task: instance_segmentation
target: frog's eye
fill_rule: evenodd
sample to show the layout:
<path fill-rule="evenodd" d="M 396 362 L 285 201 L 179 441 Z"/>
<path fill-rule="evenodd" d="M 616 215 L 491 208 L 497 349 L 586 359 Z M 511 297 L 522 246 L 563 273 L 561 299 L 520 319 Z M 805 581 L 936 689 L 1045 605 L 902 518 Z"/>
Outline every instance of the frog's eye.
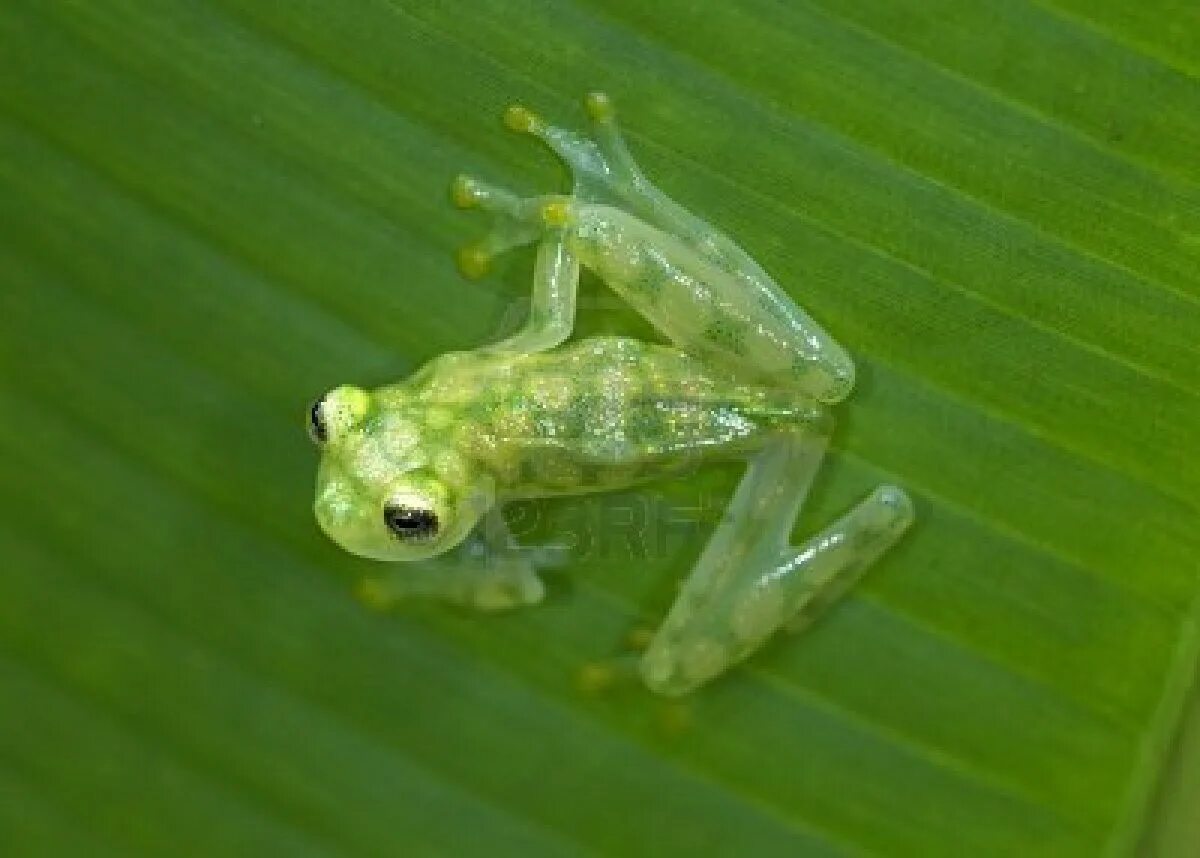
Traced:
<path fill-rule="evenodd" d="M 439 531 L 439 521 L 436 512 L 427 505 L 415 499 L 395 500 L 386 504 L 383 513 L 384 521 L 389 530 L 397 537 L 406 542 L 424 542 L 436 537 Z"/>
<path fill-rule="evenodd" d="M 323 411 L 326 397 L 321 397 L 312 404 L 309 412 L 308 431 L 313 442 L 319 445 L 325 443 L 328 439 L 328 428 Z"/>
<path fill-rule="evenodd" d="M 309 409 L 307 424 L 309 434 L 313 441 L 320 446 L 340 444 L 363 421 L 370 409 L 370 396 L 367 392 L 353 386 L 343 385 L 332 390 L 317 400 Z"/>

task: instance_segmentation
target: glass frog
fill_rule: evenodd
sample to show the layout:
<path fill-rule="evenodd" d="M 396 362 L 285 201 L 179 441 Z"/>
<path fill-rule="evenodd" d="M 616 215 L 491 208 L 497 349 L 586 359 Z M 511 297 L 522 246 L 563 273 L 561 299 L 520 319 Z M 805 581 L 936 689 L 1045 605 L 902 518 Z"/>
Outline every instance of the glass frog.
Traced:
<path fill-rule="evenodd" d="M 610 99 L 596 92 L 584 99 L 593 130 L 589 137 L 553 126 L 526 108 L 513 105 L 504 114 L 508 128 L 540 138 L 570 167 L 573 192 L 523 198 L 474 178 L 460 176 L 451 187 L 455 204 L 491 214 L 492 231 L 458 256 L 464 274 L 481 276 L 497 253 L 536 243 L 530 314 L 523 328 L 502 342 L 437 357 L 402 382 L 370 390 L 341 385 L 320 399 L 310 410 L 311 433 L 321 449 L 314 513 L 324 533 L 349 552 L 379 561 L 409 561 L 364 582 L 360 595 L 378 607 L 419 594 L 487 610 L 535 604 L 545 595 L 538 568 L 555 560 L 554 551 L 516 546 L 500 512 L 505 501 L 611 490 L 680 473 L 698 459 L 743 459 L 749 464 L 727 510 L 639 661 L 640 676 L 651 690 L 668 695 L 685 694 L 750 655 L 779 629 L 798 630 L 855 582 L 913 521 L 912 503 L 899 487 L 882 485 L 841 518 L 799 546 L 790 544 L 791 528 L 825 451 L 831 428 L 828 406 L 847 397 L 855 380 L 851 358 L 733 241 L 669 198 L 645 177 L 622 142 Z M 653 325 L 671 346 L 608 335 L 563 345 L 572 332 L 581 265 L 588 268 Z"/>

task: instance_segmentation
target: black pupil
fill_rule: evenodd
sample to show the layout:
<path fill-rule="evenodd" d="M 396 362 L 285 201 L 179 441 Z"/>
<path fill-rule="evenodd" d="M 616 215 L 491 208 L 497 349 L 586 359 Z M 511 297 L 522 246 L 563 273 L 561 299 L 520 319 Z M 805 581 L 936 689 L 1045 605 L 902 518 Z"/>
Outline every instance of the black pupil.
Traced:
<path fill-rule="evenodd" d="M 410 539 L 426 538 L 436 534 L 438 523 L 436 515 L 430 510 L 397 505 L 386 507 L 384 511 L 385 522 L 391 531 L 401 538 Z"/>
<path fill-rule="evenodd" d="M 327 430 L 322 413 L 322 407 L 324 402 L 324 398 L 318 400 L 311 406 L 309 428 L 310 434 L 315 442 L 320 443 L 324 443 L 327 439 Z"/>

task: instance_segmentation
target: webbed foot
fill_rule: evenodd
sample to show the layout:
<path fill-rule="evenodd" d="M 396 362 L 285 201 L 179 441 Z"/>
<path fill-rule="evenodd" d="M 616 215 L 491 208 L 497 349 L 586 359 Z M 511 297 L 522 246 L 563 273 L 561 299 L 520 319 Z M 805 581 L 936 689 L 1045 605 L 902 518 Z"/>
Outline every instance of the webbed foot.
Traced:
<path fill-rule="evenodd" d="M 545 195 L 523 198 L 505 189 L 468 175 L 460 175 L 453 180 L 450 190 L 451 201 L 459 208 L 480 210 L 492 216 L 492 228 L 484 237 L 460 250 L 457 259 L 460 271 L 471 280 L 487 274 L 495 257 L 509 250 L 535 242 L 544 235 L 567 226 L 570 220 L 572 201 L 576 199 L 586 202 L 641 202 L 653 205 L 658 193 L 643 176 L 624 144 L 617 126 L 615 109 L 607 95 L 595 91 L 584 98 L 584 105 L 592 121 L 592 137 L 549 124 L 536 113 L 521 105 L 510 105 L 503 114 L 504 125 L 514 132 L 531 135 L 541 140 L 567 164 L 573 176 L 573 190 L 571 196 Z"/>
<path fill-rule="evenodd" d="M 538 570 L 561 566 L 567 558 L 567 549 L 559 546 L 525 547 L 509 542 L 498 547 L 480 536 L 472 536 L 457 548 L 445 554 L 428 560 L 396 565 L 384 574 L 363 579 L 356 589 L 356 597 L 375 610 L 386 610 L 406 599 L 417 597 L 431 597 L 481 611 L 500 611 L 538 604 L 545 597 L 545 587 Z"/>
<path fill-rule="evenodd" d="M 603 92 L 591 92 L 584 97 L 584 106 L 591 120 L 592 134 L 588 136 L 547 123 L 541 116 L 521 105 L 512 105 L 504 112 L 504 123 L 510 130 L 536 137 L 546 144 L 571 170 L 573 179 L 573 197 L 590 202 L 627 201 L 642 192 L 647 183 L 624 143 L 617 124 L 615 108 L 610 98 Z"/>
<path fill-rule="evenodd" d="M 490 184 L 480 179 L 466 175 L 459 175 L 453 180 L 450 191 L 452 202 L 461 209 L 478 209 L 492 216 L 492 228 L 481 239 L 460 249 L 457 256 L 458 267 L 463 275 L 470 279 L 476 279 L 488 273 L 493 259 L 506 251 L 535 242 L 547 229 L 541 217 L 542 198 L 520 198 L 508 190 Z"/>
<path fill-rule="evenodd" d="M 594 698 L 628 688 L 638 688 L 642 686 L 636 653 L 624 653 L 610 658 L 586 663 L 576 673 L 576 686 L 580 692 Z M 692 721 L 692 710 L 690 704 L 677 699 L 657 701 L 654 707 L 655 724 L 659 732 L 669 737 L 680 734 L 690 728 Z M 628 637 L 624 643 L 634 649 L 643 649 L 648 642 L 649 630 L 638 629 Z"/>

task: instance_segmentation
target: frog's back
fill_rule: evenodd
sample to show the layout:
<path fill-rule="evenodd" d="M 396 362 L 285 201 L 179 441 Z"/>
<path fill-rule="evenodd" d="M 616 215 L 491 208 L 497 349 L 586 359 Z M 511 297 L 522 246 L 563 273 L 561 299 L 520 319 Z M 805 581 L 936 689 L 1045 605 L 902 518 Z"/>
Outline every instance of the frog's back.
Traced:
<path fill-rule="evenodd" d="M 460 416 L 471 425 L 474 453 L 496 474 L 506 492 L 515 495 L 541 495 L 613 488 L 679 470 L 700 455 L 735 456 L 757 447 L 762 437 L 784 425 L 796 425 L 826 420 L 822 409 L 792 391 L 748 385 L 677 349 L 622 337 L 588 338 L 559 349 L 501 360 L 482 360 L 473 366 L 468 355 L 443 371 L 459 375 L 449 387 L 474 390 L 471 407 Z"/>

